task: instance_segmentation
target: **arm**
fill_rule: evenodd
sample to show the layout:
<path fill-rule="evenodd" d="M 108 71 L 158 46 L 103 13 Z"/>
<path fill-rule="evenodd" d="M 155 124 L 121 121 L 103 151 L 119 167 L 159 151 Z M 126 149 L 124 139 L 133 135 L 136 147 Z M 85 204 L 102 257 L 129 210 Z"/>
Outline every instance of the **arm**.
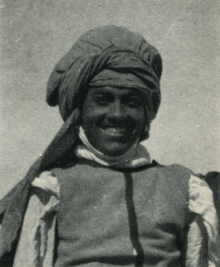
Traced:
<path fill-rule="evenodd" d="M 212 191 L 209 187 L 207 183 L 203 180 L 193 175 L 191 175 L 189 183 L 189 208 L 191 212 L 197 214 L 196 219 L 191 223 L 190 228 L 188 234 L 187 254 L 186 265 L 188 267 L 201 266 L 216 267 L 220 266 L 220 241 L 218 233 L 218 220 L 213 200 L 213 196 Z"/>
<path fill-rule="evenodd" d="M 55 232 L 56 213 L 59 201 L 59 186 L 56 178 L 52 176 L 50 172 L 43 172 L 40 177 L 35 179 L 32 184 L 33 188 L 25 215 L 20 237 L 16 253 L 13 267 L 28 266 L 48 266 L 52 266 L 54 252 Z"/>

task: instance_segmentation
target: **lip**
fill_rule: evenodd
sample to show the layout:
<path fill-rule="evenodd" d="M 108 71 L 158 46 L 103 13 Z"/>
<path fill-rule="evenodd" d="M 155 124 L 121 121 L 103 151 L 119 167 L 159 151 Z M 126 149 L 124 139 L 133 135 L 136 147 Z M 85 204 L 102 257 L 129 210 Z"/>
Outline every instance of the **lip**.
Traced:
<path fill-rule="evenodd" d="M 107 134 L 111 136 L 120 137 L 125 136 L 126 132 L 126 129 L 125 128 L 115 127 L 104 127 L 106 128 L 101 128 L 103 132 L 104 130 L 105 134 Z"/>

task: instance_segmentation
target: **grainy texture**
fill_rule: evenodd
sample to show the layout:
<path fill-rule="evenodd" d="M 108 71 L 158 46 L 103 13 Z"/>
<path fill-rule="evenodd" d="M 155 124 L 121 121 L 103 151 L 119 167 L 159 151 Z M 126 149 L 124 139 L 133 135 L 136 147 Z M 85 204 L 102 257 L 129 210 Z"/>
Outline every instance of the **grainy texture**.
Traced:
<path fill-rule="evenodd" d="M 0 197 L 19 180 L 23 177 L 28 168 L 48 144 L 60 127 L 62 121 L 56 108 L 51 108 L 46 105 L 45 100 L 47 80 L 54 66 L 62 56 L 66 53 L 81 34 L 92 28 L 104 25 L 113 24 L 127 27 L 131 30 L 139 32 L 153 45 L 159 50 L 162 56 L 164 69 L 161 82 L 162 94 L 162 103 L 158 115 L 151 128 L 150 138 L 146 143 L 153 158 L 163 164 L 178 162 L 192 169 L 196 172 L 220 171 L 220 108 L 220 92 L 219 88 L 220 80 L 219 72 L 220 68 L 220 23 L 219 19 L 220 3 L 216 0 L 190 0 L 186 1 L 176 0 L 158 0 L 154 1 L 136 0 L 61 0 L 57 1 L 47 0 L 5 0 L 0 3 L 1 19 L 1 90 L 0 105 L 1 113 L 0 160 L 1 184 Z"/>

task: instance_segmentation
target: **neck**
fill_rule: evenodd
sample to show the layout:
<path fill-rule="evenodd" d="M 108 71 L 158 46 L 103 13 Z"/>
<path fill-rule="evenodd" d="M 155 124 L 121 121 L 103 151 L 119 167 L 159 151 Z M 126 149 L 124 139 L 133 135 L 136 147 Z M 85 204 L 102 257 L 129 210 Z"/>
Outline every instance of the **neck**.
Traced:
<path fill-rule="evenodd" d="M 82 143 L 78 145 L 78 146 L 75 151 L 76 155 L 80 158 L 84 158 L 92 160 L 97 162 L 102 165 L 108 166 L 121 167 L 139 167 L 143 165 L 148 164 L 150 163 L 150 159 L 149 154 L 144 146 L 141 145 L 136 143 L 125 153 L 119 156 L 112 156 L 106 155 L 94 148 L 87 138 L 84 131 L 82 127 L 80 125 L 79 130 L 79 137 Z"/>

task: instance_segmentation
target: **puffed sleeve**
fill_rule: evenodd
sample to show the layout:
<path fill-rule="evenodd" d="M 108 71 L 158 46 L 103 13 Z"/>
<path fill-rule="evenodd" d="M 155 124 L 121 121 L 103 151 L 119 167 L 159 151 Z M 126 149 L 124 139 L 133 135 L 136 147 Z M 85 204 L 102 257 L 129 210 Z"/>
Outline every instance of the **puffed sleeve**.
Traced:
<path fill-rule="evenodd" d="M 211 190 L 206 182 L 198 177 L 191 175 L 189 182 L 189 209 L 192 213 L 197 214 L 195 220 L 191 223 L 190 228 L 188 233 L 186 265 L 186 267 L 220 267 L 220 241 L 218 231 L 218 219 L 215 208 L 213 200 L 213 195 Z"/>
<path fill-rule="evenodd" d="M 55 220 L 59 202 L 59 185 L 56 177 L 51 174 L 52 173 L 48 171 L 44 172 L 32 182 L 32 190 L 27 209 L 25 215 L 20 237 L 14 261 L 13 267 L 27 266 L 31 266 L 35 267 L 40 266 L 50 266 L 52 267 L 53 263 L 54 248 L 55 238 Z"/>

